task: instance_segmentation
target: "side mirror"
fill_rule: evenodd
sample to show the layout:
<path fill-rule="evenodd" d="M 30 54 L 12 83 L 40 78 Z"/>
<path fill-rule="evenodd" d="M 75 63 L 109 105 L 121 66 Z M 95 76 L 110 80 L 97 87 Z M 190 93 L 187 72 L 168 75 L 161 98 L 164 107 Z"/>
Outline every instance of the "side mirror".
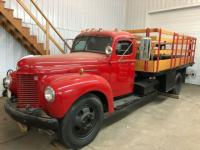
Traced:
<path fill-rule="evenodd" d="M 111 46 L 107 46 L 105 49 L 105 51 L 106 55 L 110 56 L 112 54 L 113 50 L 113 48 Z"/>

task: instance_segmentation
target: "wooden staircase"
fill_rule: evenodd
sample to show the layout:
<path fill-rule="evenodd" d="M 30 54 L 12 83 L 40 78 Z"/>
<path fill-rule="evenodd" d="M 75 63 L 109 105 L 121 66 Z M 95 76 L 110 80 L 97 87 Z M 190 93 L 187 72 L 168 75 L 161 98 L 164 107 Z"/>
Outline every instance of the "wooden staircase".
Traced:
<path fill-rule="evenodd" d="M 5 8 L 5 1 L 1 0 L 0 1 L 0 25 L 8 32 L 18 41 L 31 53 L 37 55 L 43 55 L 50 54 L 49 43 L 50 40 L 58 49 L 61 53 L 65 53 L 65 46 L 70 47 L 66 43 L 64 39 L 56 29 L 42 12 L 40 9 L 33 0 L 30 0 L 34 6 L 35 6 L 39 13 L 43 16 L 46 21 L 46 26 L 43 26 L 31 12 L 26 5 L 23 0 L 16 0 L 21 6 L 24 10 L 32 19 L 41 30 L 45 33 L 46 37 L 46 41 L 43 42 L 45 43 L 39 43 L 36 36 L 30 34 L 30 28 L 26 27 L 24 27 L 22 23 L 22 19 L 16 18 L 14 17 L 13 13 L 14 9 Z M 63 46 L 62 46 L 51 36 L 49 32 L 50 28 L 58 35 L 63 42 Z"/>
<path fill-rule="evenodd" d="M 37 41 L 37 37 L 33 35 L 30 35 L 30 29 L 22 25 L 22 20 L 14 17 L 13 14 L 14 9 L 9 9 L 4 7 L 5 1 L 0 0 L 0 25 L 8 32 L 18 41 L 28 50 L 31 52 L 29 53 L 43 55 L 45 54 L 44 44 L 42 43 L 38 43 Z"/>

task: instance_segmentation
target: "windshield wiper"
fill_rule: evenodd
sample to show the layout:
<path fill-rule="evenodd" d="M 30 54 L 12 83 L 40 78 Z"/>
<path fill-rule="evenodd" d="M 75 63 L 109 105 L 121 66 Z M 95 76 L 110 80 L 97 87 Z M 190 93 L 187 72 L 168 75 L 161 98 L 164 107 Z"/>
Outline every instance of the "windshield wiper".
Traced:
<path fill-rule="evenodd" d="M 72 48 L 73 50 L 75 46 L 81 42 L 79 41 L 84 41 L 82 40 L 86 41 L 87 44 L 88 37 L 82 37 L 75 43 L 76 44 L 72 46 Z M 85 50 L 86 44 L 85 45 L 85 46 L 83 50 Z M 83 39 L 86 38 L 85 40 Z"/>

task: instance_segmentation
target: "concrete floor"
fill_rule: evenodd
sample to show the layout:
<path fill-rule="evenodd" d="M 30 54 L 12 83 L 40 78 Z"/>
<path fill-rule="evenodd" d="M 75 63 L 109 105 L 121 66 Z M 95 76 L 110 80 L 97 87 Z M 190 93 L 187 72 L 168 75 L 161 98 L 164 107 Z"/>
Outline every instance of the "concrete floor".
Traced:
<path fill-rule="evenodd" d="M 200 86 L 189 85 L 185 84 L 179 99 L 167 98 L 161 96 L 141 107 L 139 109 L 135 108 L 130 112 L 130 109 L 106 119 L 104 126 L 95 140 L 88 146 L 82 149 L 87 150 L 98 150 L 102 149 L 107 150 L 129 149 L 142 150 L 196 150 L 200 149 L 200 141 L 199 143 L 200 135 Z M 60 146 L 51 145 L 52 137 L 44 132 L 33 129 L 27 133 L 21 133 L 17 127 L 16 123 L 9 118 L 5 113 L 3 107 L 4 99 L 0 99 L 0 149 L 3 150 L 48 150 L 60 150 L 65 149 Z"/>

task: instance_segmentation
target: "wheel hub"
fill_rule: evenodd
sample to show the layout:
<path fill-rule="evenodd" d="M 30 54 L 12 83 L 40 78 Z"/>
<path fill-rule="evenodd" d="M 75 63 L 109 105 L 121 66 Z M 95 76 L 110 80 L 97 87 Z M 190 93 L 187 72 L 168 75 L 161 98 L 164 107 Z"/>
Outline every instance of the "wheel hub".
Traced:
<path fill-rule="evenodd" d="M 95 112 L 93 108 L 89 106 L 84 106 L 86 107 L 81 108 L 78 112 L 76 116 L 75 123 L 75 133 L 80 137 L 87 135 L 92 129 L 95 124 L 96 121 L 95 116 Z"/>

